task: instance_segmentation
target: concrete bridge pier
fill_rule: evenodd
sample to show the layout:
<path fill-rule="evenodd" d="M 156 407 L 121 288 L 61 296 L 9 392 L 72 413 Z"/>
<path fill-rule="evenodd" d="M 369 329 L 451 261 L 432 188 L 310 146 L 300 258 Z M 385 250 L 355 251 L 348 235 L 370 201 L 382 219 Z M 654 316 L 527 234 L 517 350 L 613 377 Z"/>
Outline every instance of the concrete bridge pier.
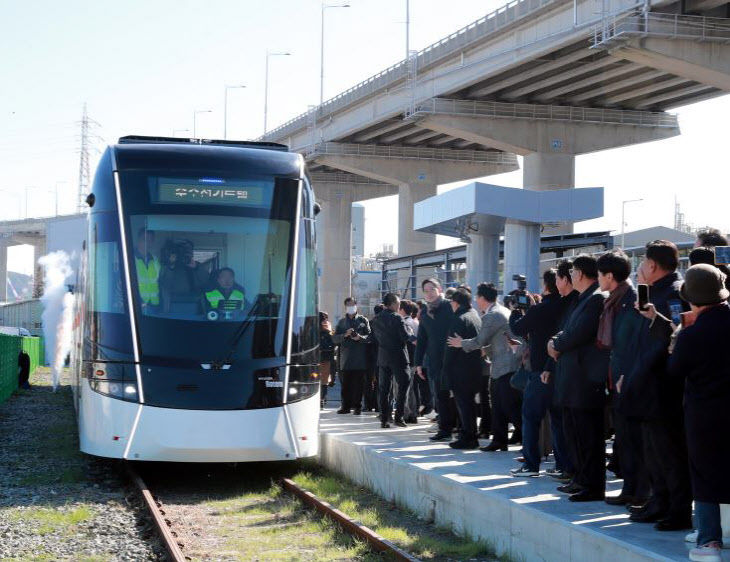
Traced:
<path fill-rule="evenodd" d="M 482 282 L 493 283 L 498 287 L 499 285 L 499 273 L 500 237 L 499 233 L 495 234 L 488 234 L 470 233 L 469 237 L 472 241 L 467 243 L 466 250 L 466 258 L 468 266 L 467 273 L 467 283 L 472 289 L 475 296 L 477 285 Z"/>
<path fill-rule="evenodd" d="M 435 235 L 414 231 L 413 220 L 413 207 L 415 203 L 436 195 L 438 185 L 477 178 L 512 171 L 519 167 L 514 155 L 495 151 L 477 151 L 361 145 L 328 143 L 317 147 L 314 157 L 315 163 L 397 186 L 399 195 L 398 255 L 407 255 L 435 250 Z"/>
<path fill-rule="evenodd" d="M 442 104 L 440 100 L 434 100 L 429 109 L 413 114 L 414 123 L 419 127 L 524 156 L 523 189 L 535 191 L 549 191 L 575 188 L 575 155 L 668 138 L 679 134 L 679 128 L 674 118 L 639 111 L 623 110 L 597 111 L 580 108 L 521 104 L 500 104 L 492 106 L 485 102 L 481 105 L 477 101 L 471 107 Z M 530 291 L 540 290 L 539 239 L 541 227 L 516 221 L 506 221 L 505 233 L 503 288 L 506 293 L 513 288 L 512 275 L 525 273 Z M 563 222 L 559 224 L 542 224 L 542 234 L 573 233 L 573 223 Z"/>
<path fill-rule="evenodd" d="M 395 194 L 398 187 L 347 174 L 321 173 L 315 172 L 312 176 L 315 199 L 321 206 L 321 211 L 317 216 L 317 253 L 320 287 L 319 301 L 321 310 L 329 312 L 332 321 L 345 315 L 343 301 L 351 292 L 351 232 L 352 203 Z"/>
<path fill-rule="evenodd" d="M 332 322 L 343 315 L 343 301 L 351 293 L 351 209 L 353 201 L 353 191 L 345 186 L 334 184 L 321 184 L 316 187 L 316 198 L 322 209 L 317 218 L 317 253 L 320 287 L 320 310 L 328 311 Z"/>

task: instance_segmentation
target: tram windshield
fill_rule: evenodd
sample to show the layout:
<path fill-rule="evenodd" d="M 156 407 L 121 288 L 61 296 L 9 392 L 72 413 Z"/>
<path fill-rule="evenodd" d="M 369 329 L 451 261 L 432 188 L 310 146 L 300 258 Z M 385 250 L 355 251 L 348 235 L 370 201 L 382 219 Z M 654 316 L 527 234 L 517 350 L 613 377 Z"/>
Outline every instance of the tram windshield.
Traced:
<path fill-rule="evenodd" d="M 130 277 L 138 322 L 141 353 L 146 357 L 210 360 L 224 360 L 232 345 L 245 357 L 260 358 L 284 355 L 284 333 L 290 296 L 293 240 L 299 182 L 294 180 L 176 177 L 129 172 L 120 176 L 125 210 L 127 244 L 131 266 Z M 240 330 L 248 323 L 253 329 Z"/>

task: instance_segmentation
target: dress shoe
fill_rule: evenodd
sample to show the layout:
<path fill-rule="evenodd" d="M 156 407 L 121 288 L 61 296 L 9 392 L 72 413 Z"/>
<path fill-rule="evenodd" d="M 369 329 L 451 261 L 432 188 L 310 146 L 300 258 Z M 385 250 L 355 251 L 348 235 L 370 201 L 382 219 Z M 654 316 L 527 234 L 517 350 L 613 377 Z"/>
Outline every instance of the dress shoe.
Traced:
<path fill-rule="evenodd" d="M 479 447 L 479 442 L 475 439 L 472 441 L 458 439 L 448 444 L 452 449 L 475 449 Z"/>
<path fill-rule="evenodd" d="M 605 499 L 605 493 L 602 491 L 596 491 L 582 490 L 569 496 L 569 501 L 574 502 L 581 502 L 604 501 Z"/>
<path fill-rule="evenodd" d="M 568 494 L 574 494 L 583 490 L 583 487 L 578 484 L 574 482 L 570 482 L 570 483 L 563 485 L 557 487 L 557 491 Z"/>
<path fill-rule="evenodd" d="M 692 529 L 692 521 L 691 517 L 679 517 L 669 516 L 658 521 L 654 526 L 655 529 L 659 531 L 674 531 Z"/>
<path fill-rule="evenodd" d="M 488 445 L 480 448 L 481 451 L 486 452 L 503 451 L 507 451 L 508 449 L 507 445 L 500 444 L 493 441 Z"/>
<path fill-rule="evenodd" d="M 389 428 L 391 427 L 389 423 L 381 421 L 381 428 Z"/>
<path fill-rule="evenodd" d="M 407 426 L 403 419 L 396 419 L 393 424 L 399 427 L 407 427 Z"/>
<path fill-rule="evenodd" d="M 429 407 L 422 407 L 420 411 L 419 412 L 419 416 L 423 417 L 429 415 L 433 410 L 433 408 Z"/>
<path fill-rule="evenodd" d="M 646 523 L 655 523 L 661 520 L 667 518 L 665 514 L 654 511 L 644 511 L 646 512 L 631 514 L 629 520 L 633 522 Z"/>
<path fill-rule="evenodd" d="M 353 412 L 354 415 L 361 415 L 361 409 L 357 408 L 355 408 Z"/>
<path fill-rule="evenodd" d="M 621 495 L 610 497 L 606 497 L 605 503 L 609 505 L 618 506 L 632 505 L 634 501 L 633 497 L 628 495 L 620 494 Z"/>
<path fill-rule="evenodd" d="M 521 435 L 517 434 L 518 433 L 513 433 L 512 437 L 510 437 L 508 441 L 508 445 L 512 445 L 521 444 L 522 439 Z"/>
<path fill-rule="evenodd" d="M 404 420 L 406 424 L 418 424 L 418 422 L 417 418 L 413 417 L 408 417 L 410 418 L 405 418 Z"/>
<path fill-rule="evenodd" d="M 347 414 L 351 413 L 351 410 L 349 409 L 340 408 L 336 413 L 339 414 Z"/>
<path fill-rule="evenodd" d="M 451 441 L 452 437 L 452 434 L 448 432 L 443 432 L 439 431 L 434 435 L 430 437 L 429 438 L 430 441 L 437 442 Z"/>

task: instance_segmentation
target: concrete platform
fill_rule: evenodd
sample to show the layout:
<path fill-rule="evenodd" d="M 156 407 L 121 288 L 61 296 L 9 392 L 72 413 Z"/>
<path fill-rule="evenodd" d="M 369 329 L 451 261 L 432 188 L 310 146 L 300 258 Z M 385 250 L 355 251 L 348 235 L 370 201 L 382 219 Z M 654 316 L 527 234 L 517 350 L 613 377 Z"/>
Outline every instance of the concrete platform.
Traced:
<path fill-rule="evenodd" d="M 630 523 L 626 509 L 599 502 L 576 504 L 568 501 L 567 496 L 556 491 L 557 482 L 544 474 L 537 478 L 512 478 L 509 469 L 519 466 L 515 459 L 519 454 L 520 446 L 511 447 L 509 452 L 455 451 L 445 443 L 430 443 L 426 429 L 430 424 L 419 417 L 420 425 L 382 430 L 374 413 L 360 415 L 336 415 L 331 407 L 322 413 L 320 460 L 329 468 L 343 474 L 383 496 L 422 514 L 424 518 L 493 544 L 498 554 L 510 554 L 515 560 L 534 561 L 616 562 L 687 561 L 690 545 L 683 541 L 686 532 L 657 532 L 651 524 Z M 608 495 L 618 495 L 622 484 L 608 473 Z M 541 470 L 554 466 L 549 462 L 542 465 Z M 730 561 L 730 554 L 725 552 L 725 560 Z"/>

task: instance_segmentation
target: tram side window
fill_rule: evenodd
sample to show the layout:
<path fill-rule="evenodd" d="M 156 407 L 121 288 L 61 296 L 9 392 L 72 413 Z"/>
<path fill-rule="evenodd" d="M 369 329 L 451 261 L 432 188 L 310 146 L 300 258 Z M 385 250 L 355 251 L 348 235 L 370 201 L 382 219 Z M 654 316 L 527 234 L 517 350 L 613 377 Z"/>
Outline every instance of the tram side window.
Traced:
<path fill-rule="evenodd" d="M 122 267 L 118 242 L 96 242 L 91 245 L 90 260 L 91 277 L 94 281 L 91 294 L 91 310 L 95 312 L 125 314 L 123 283 L 124 273 Z"/>

